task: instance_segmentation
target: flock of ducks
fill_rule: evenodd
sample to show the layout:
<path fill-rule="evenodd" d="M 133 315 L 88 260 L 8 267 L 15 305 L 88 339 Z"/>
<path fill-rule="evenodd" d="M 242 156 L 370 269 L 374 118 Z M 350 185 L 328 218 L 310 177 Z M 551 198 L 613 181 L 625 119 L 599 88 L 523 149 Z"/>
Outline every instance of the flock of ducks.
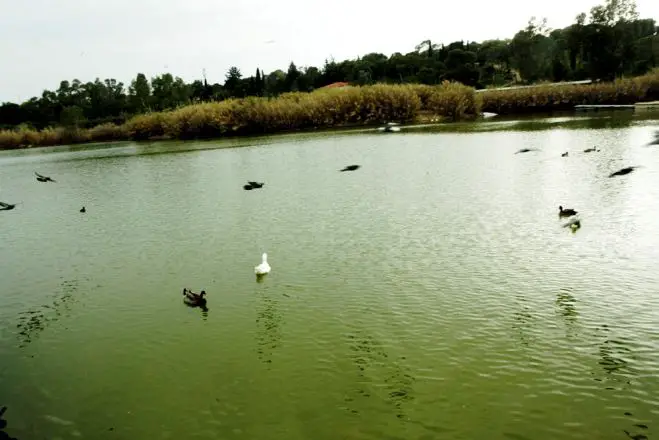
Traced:
<path fill-rule="evenodd" d="M 205 309 L 207 302 L 205 289 L 199 293 L 195 293 L 185 287 L 183 290 L 184 303 L 189 306 Z M 258 280 L 270 272 L 271 268 L 267 260 L 267 253 L 262 253 L 262 262 L 254 267 L 254 272 Z M 630 173 L 640 166 L 629 166 L 611 173 L 608 177 L 622 176 Z M 575 209 L 559 207 L 559 218 L 576 216 L 578 212 Z M 243 189 L 249 191 L 262 188 L 265 184 L 264 182 L 248 181 L 247 184 L 243 185 Z M 562 226 L 571 228 L 574 231 L 581 227 L 581 223 L 580 219 L 575 217 Z M 44 183 L 51 182 L 55 183 L 57 181 L 50 177 L 41 174 L 35 171 L 36 181 Z M 389 132 L 396 132 L 400 130 L 396 123 L 388 123 L 386 126 L 379 129 L 380 131 Z M 12 204 L 0 201 L 0 211 L 5 211 L 12 210 L 19 204 Z M 355 171 L 360 168 L 360 165 L 353 164 L 345 167 L 338 171 L 342 172 Z M 656 131 L 654 140 L 647 145 L 659 145 L 659 131 Z M 514 154 L 525 153 L 539 150 L 531 148 L 522 148 Z M 598 152 L 602 151 L 596 147 L 594 147 L 583 150 L 584 153 Z M 80 210 L 81 214 L 87 212 L 84 205 Z M 568 157 L 568 152 L 563 152 L 560 157 Z"/>
<path fill-rule="evenodd" d="M 642 166 L 628 166 L 611 173 L 607 176 L 610 178 L 618 176 L 623 176 L 629 174 L 636 169 Z M 562 226 L 571 228 L 573 232 L 581 227 L 581 219 L 574 217 Z M 576 216 L 578 212 L 573 209 L 569 208 L 564 209 L 562 206 L 559 206 L 559 217 L 571 217 Z M 647 146 L 659 145 L 659 131 L 656 131 L 654 135 L 654 140 L 645 145 Z M 524 148 L 515 152 L 515 154 L 525 153 L 533 151 L 539 151 L 538 149 L 530 148 Z M 598 152 L 602 150 L 596 147 L 588 148 L 582 151 L 585 153 Z M 561 157 L 568 157 L 569 153 L 567 151 L 561 154 Z"/>
<path fill-rule="evenodd" d="M 39 182 L 45 183 L 50 182 L 56 183 L 57 181 L 48 176 L 43 175 L 35 171 L 36 179 Z M 6 211 L 13 210 L 19 203 L 12 204 L 0 201 L 0 211 Z M 85 213 L 87 209 L 83 206 L 80 210 L 81 213 Z"/>
<path fill-rule="evenodd" d="M 207 303 L 205 289 L 198 293 L 196 293 L 187 288 L 183 288 L 183 299 L 185 304 L 192 307 L 199 307 L 207 311 L 206 305 Z M 267 257 L 267 253 L 262 253 L 262 262 L 254 267 L 254 272 L 258 280 L 260 280 L 271 271 L 271 267 L 268 262 Z M 249 181 L 242 187 L 246 190 L 260 189 L 266 184 L 263 182 Z M 51 182 L 56 184 L 56 180 L 48 176 L 43 175 L 35 171 L 36 181 L 44 183 Z M 6 211 L 13 210 L 19 203 L 13 204 L 0 201 L 0 211 Z M 360 168 L 360 165 L 349 165 L 339 171 L 354 171 Z M 80 210 L 81 214 L 86 212 L 86 208 L 84 205 Z"/>
<path fill-rule="evenodd" d="M 200 293 L 195 293 L 187 288 L 183 288 L 183 302 L 190 307 L 198 307 L 207 312 L 207 302 L 205 290 L 201 290 Z M 263 253 L 261 263 L 255 266 L 254 271 L 257 281 L 261 281 L 263 277 L 271 272 L 271 267 L 268 262 L 268 258 L 267 253 Z M 243 187 L 244 190 L 250 190 L 262 188 L 265 184 L 264 182 L 248 181 Z M 338 171 L 342 172 L 355 171 L 362 166 L 355 164 L 346 166 Z"/>
<path fill-rule="evenodd" d="M 205 297 L 206 293 L 204 289 L 199 293 L 195 293 L 187 288 L 183 288 L 183 302 L 190 307 L 198 307 L 207 312 L 207 300 Z M 262 262 L 254 267 L 254 272 L 258 281 L 259 281 L 272 270 L 267 260 L 267 253 L 262 253 Z"/>
<path fill-rule="evenodd" d="M 206 293 L 204 289 L 199 293 L 195 293 L 187 288 L 183 288 L 183 302 L 190 307 L 199 307 L 206 312 L 207 299 L 205 297 Z M 254 267 L 254 271 L 257 281 L 259 281 L 272 270 L 268 262 L 268 258 L 267 253 L 262 253 L 262 262 Z M 248 181 L 243 187 L 244 190 L 250 190 L 262 188 L 265 184 L 264 182 Z M 338 171 L 342 172 L 357 171 L 362 166 L 355 164 L 349 165 Z"/>
<path fill-rule="evenodd" d="M 641 167 L 639 166 L 630 166 L 621 169 L 610 174 L 609 175 L 608 177 L 612 177 L 625 175 L 631 173 L 634 169 L 639 168 Z M 583 150 L 584 153 L 596 152 L 600 152 L 602 150 L 595 147 L 594 147 Z M 563 157 L 568 157 L 568 152 L 566 152 L 561 155 Z M 659 141 L 659 136 L 657 141 L 658 143 Z"/>

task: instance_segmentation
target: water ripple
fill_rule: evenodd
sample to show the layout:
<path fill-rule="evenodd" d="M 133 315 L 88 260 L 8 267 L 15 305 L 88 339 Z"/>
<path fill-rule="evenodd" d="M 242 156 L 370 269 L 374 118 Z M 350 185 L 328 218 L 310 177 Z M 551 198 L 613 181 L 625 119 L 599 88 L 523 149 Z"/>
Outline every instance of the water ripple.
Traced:
<path fill-rule="evenodd" d="M 181 146 L 195 151 L 161 154 L 95 153 L 96 159 L 73 160 L 45 154 L 3 164 L 10 187 L 26 206 L 2 218 L 4 285 L 0 307 L 0 354 L 11 361 L 3 367 L 0 393 L 8 399 L 19 435 L 108 438 L 209 438 L 429 439 L 440 438 L 652 438 L 659 415 L 659 314 L 656 218 L 659 211 L 656 149 L 634 150 L 647 126 L 601 130 L 332 137 L 240 149 L 208 149 L 211 144 Z M 182 287 L 208 291 L 209 312 L 184 306 L 180 294 Z M 52 187 L 29 185 L 35 161 L 59 178 L 56 199 Z M 579 210 L 584 225 L 572 234 L 557 214 L 558 204 Z M 252 274 L 261 252 L 268 251 L 274 271 L 258 283 Z M 620 179 L 606 179 L 611 167 L 643 161 L 645 168 Z M 240 187 L 249 178 L 267 182 L 263 190 L 247 192 Z M 85 218 L 69 213 L 82 199 L 91 200 Z M 143 145 L 136 152 L 177 150 L 172 146 Z M 354 174 L 336 171 L 349 162 L 363 165 Z M 579 153 L 596 141 L 602 151 L 594 156 Z M 531 155 L 513 155 L 522 146 L 540 149 Z M 45 415 L 73 423 L 64 427 Z M 26 414 L 38 414 L 32 425 Z"/>

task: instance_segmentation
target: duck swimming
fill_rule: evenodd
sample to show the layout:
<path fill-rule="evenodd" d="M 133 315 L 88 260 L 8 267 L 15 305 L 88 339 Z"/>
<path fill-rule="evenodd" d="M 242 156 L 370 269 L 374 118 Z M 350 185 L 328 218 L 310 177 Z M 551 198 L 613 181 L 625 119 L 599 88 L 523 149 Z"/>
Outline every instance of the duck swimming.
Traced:
<path fill-rule="evenodd" d="M 561 206 L 559 206 L 559 216 L 563 217 L 567 217 L 572 216 L 578 214 L 576 213 L 578 212 L 573 209 L 563 209 L 563 207 Z"/>
<path fill-rule="evenodd" d="M 184 303 L 188 305 L 193 307 L 198 306 L 202 308 L 206 306 L 206 298 L 203 297 L 207 294 L 203 289 L 198 295 L 185 287 L 183 290 L 184 299 Z"/>
<path fill-rule="evenodd" d="M 85 213 L 86 212 L 86 208 L 83 206 L 80 210 L 81 213 Z"/>
<path fill-rule="evenodd" d="M 591 148 L 589 148 L 584 150 L 585 153 L 594 152 L 598 152 L 602 150 L 600 150 L 595 147 Z"/>
<path fill-rule="evenodd" d="M 580 228 L 581 226 L 581 224 L 580 219 L 576 218 L 574 218 L 562 226 L 571 228 L 573 232 Z"/>
<path fill-rule="evenodd" d="M 266 274 L 270 272 L 271 268 L 267 261 L 267 253 L 263 253 L 262 256 L 262 262 L 254 268 L 255 273 L 257 276 L 261 276 Z"/>
<path fill-rule="evenodd" d="M 350 171 L 354 171 L 360 168 L 360 165 L 349 165 L 340 170 L 341 172 Z"/>
<path fill-rule="evenodd" d="M 567 157 L 568 156 L 568 152 L 564 152 L 566 153 L 563 153 L 562 152 L 561 157 Z"/>
<path fill-rule="evenodd" d="M 51 182 L 55 183 L 56 181 L 51 178 L 47 176 L 44 176 L 40 174 L 35 171 L 35 175 L 37 176 L 37 181 L 42 182 Z"/>

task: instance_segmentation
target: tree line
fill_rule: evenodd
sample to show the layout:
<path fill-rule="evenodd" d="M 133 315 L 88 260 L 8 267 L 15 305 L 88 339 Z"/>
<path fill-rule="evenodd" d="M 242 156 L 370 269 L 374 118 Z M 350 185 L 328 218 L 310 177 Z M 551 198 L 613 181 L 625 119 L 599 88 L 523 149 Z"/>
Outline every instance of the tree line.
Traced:
<path fill-rule="evenodd" d="M 107 122 L 122 123 L 130 116 L 149 111 L 161 111 L 192 103 L 224 100 L 232 97 L 263 96 L 267 97 L 295 91 L 310 91 L 337 82 L 364 85 L 378 82 L 436 84 L 448 79 L 478 88 L 540 82 L 590 79 L 609 80 L 623 76 L 644 74 L 659 64 L 659 30 L 654 19 L 639 17 L 634 0 L 605 0 L 604 4 L 592 8 L 589 14 L 579 14 L 572 25 L 562 29 L 548 29 L 546 19 L 538 20 L 534 17 L 510 39 L 475 42 L 458 41 L 445 45 L 426 40 L 409 53 L 395 53 L 390 56 L 378 53 L 370 53 L 356 59 L 343 61 L 327 60 L 323 66 L 298 68 L 292 61 L 286 71 L 276 70 L 267 74 L 258 68 L 253 76 L 244 77 L 238 67 L 231 67 L 222 82 L 209 83 L 205 77 L 189 83 L 168 73 L 148 79 L 143 73 L 138 74 L 127 87 L 114 78 L 84 83 L 78 80 L 62 81 L 56 91 L 45 90 L 40 97 L 34 97 L 20 104 L 6 102 L 0 106 L 0 128 L 10 128 L 23 125 L 39 129 L 49 126 L 84 127 Z"/>

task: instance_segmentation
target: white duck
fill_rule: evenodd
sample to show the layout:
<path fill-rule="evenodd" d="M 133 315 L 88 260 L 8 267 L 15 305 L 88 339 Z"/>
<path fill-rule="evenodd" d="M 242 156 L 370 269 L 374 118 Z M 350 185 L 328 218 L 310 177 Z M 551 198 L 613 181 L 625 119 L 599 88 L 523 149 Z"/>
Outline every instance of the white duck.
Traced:
<path fill-rule="evenodd" d="M 256 276 L 257 275 L 264 275 L 270 272 L 271 268 L 267 261 L 267 253 L 263 253 L 262 256 L 262 262 L 254 268 Z"/>

